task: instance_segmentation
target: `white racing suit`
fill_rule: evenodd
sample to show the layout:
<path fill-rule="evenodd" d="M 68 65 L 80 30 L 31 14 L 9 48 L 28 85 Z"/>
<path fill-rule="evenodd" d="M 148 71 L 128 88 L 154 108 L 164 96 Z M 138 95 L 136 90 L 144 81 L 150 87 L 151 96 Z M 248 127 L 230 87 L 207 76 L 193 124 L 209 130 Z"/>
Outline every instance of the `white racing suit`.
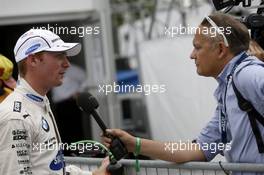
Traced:
<path fill-rule="evenodd" d="M 20 79 L 17 87 L 0 105 L 0 175 L 65 175 L 65 164 L 62 150 L 60 148 L 61 143 L 59 134 L 54 117 L 51 111 L 48 98 L 41 96 L 31 88 L 29 84 L 24 79 Z M 79 171 L 76 170 L 69 175 L 83 175 L 81 174 L 91 175 L 91 173 Z M 68 168 L 69 172 L 73 168 Z"/>

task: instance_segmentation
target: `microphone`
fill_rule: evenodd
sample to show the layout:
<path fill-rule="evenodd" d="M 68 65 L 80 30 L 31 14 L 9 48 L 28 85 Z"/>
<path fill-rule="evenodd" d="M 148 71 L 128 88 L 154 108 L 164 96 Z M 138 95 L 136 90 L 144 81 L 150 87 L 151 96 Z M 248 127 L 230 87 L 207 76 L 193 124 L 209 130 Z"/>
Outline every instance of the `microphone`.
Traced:
<path fill-rule="evenodd" d="M 107 128 L 103 121 L 99 115 L 96 110 L 99 106 L 99 104 L 95 97 L 93 97 L 90 93 L 86 92 L 81 92 L 77 97 L 77 104 L 80 108 L 83 111 L 89 115 L 92 115 L 104 133 L 104 135 L 112 139 L 112 141 L 109 148 L 111 152 L 116 160 L 117 161 L 119 160 L 128 154 L 127 148 L 126 148 L 124 144 L 119 138 L 105 132 Z"/>
<path fill-rule="evenodd" d="M 100 117 L 96 110 L 99 106 L 99 104 L 97 100 L 91 94 L 87 92 L 82 92 L 84 93 L 80 93 L 77 98 L 77 104 L 80 108 L 81 110 L 85 112 L 89 115 L 91 114 L 94 118 L 104 133 L 105 134 L 107 128 L 106 126 Z"/>

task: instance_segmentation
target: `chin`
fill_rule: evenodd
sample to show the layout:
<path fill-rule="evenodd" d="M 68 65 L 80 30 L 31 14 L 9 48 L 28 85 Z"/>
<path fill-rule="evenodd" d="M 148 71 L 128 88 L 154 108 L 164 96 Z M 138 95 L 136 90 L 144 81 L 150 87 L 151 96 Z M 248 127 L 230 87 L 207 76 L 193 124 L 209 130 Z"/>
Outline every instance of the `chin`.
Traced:
<path fill-rule="evenodd" d="M 58 84 L 58 86 L 62 85 L 63 83 L 61 80 Z"/>
<path fill-rule="evenodd" d="M 202 76 L 202 73 L 198 68 L 197 71 L 196 71 L 198 75 Z"/>
<path fill-rule="evenodd" d="M 55 85 L 55 87 L 62 85 L 64 83 L 62 81 L 58 81 Z"/>
<path fill-rule="evenodd" d="M 207 77 L 210 76 L 205 73 L 206 72 L 199 71 L 197 68 L 197 73 L 198 75 Z"/>

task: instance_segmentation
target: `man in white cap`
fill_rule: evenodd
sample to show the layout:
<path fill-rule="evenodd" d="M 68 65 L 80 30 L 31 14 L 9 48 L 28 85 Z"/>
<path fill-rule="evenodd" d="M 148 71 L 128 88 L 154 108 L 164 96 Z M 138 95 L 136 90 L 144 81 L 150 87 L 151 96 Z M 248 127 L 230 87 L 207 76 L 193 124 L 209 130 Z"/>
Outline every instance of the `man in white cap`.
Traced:
<path fill-rule="evenodd" d="M 67 57 L 77 55 L 81 49 L 80 43 L 66 43 L 57 35 L 47 30 L 35 29 L 31 29 L 21 36 L 16 43 L 14 51 L 15 57 L 18 67 L 20 77 L 16 89 L 1 103 L 0 112 L 0 131 L 1 135 L 0 142 L 0 174 L 11 175 L 25 174 L 42 175 L 62 175 L 67 173 L 71 175 L 100 175 L 107 174 L 105 168 L 108 163 L 103 163 L 102 167 L 93 172 L 85 172 L 74 166 L 70 166 L 65 168 L 65 164 L 63 154 L 61 147 L 61 140 L 50 106 L 49 101 L 46 95 L 52 88 L 61 85 L 66 70 L 70 65 Z"/>

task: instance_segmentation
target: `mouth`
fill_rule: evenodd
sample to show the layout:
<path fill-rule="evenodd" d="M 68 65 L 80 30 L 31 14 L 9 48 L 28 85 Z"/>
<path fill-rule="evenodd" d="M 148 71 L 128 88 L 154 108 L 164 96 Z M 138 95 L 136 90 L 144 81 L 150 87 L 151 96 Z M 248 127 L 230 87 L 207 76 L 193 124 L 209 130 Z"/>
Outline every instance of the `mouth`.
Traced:
<path fill-rule="evenodd" d="M 60 76 L 64 77 L 65 72 L 60 72 L 59 75 L 62 75 Z"/>

